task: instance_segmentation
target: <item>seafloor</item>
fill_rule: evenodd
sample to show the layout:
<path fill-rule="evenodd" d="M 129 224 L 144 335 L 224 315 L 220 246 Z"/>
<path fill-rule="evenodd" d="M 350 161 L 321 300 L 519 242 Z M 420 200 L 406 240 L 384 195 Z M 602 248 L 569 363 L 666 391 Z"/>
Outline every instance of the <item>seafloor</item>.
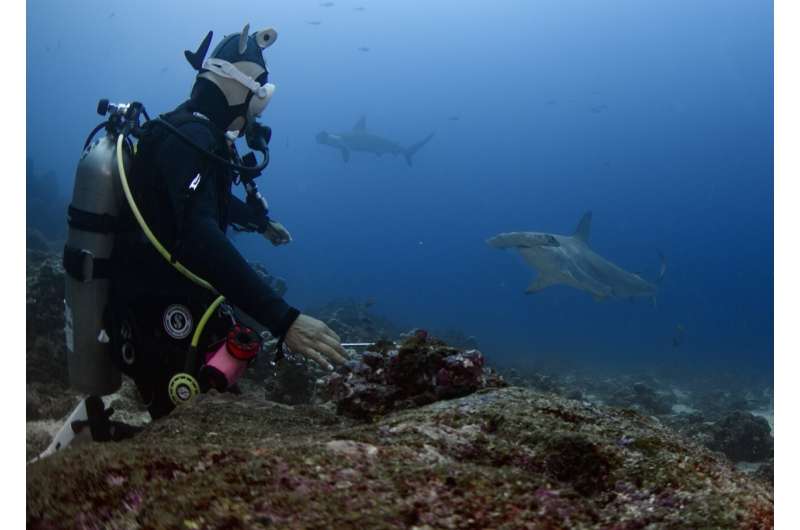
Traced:
<path fill-rule="evenodd" d="M 326 378 L 302 365 L 289 363 L 274 369 L 266 361 L 252 368 L 240 395 L 210 393 L 146 428 L 133 439 L 115 443 L 79 445 L 30 465 L 26 471 L 28 528 L 443 528 L 762 529 L 773 528 L 772 445 L 771 425 L 765 418 L 771 411 L 771 393 L 763 387 L 701 382 L 683 386 L 648 374 L 615 374 L 592 377 L 575 373 L 503 370 L 502 377 L 487 367 L 472 338 L 444 331 L 433 334 L 445 341 L 411 335 L 399 348 L 384 343 L 375 354 L 355 353 L 347 370 Z M 28 252 L 27 339 L 27 458 L 40 452 L 78 399 L 67 387 L 62 331 L 63 274 L 58 257 L 44 250 Z M 391 324 L 372 315 L 369 302 L 339 301 L 315 310 L 346 339 L 402 338 Z M 123 422 L 142 423 L 146 418 L 128 381 L 117 395 L 107 398 Z"/>

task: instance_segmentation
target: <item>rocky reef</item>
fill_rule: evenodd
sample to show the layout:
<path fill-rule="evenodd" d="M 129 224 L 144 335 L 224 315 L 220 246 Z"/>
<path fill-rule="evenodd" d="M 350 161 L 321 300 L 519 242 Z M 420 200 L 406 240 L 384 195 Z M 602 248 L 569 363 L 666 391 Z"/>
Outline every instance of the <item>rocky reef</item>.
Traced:
<path fill-rule="evenodd" d="M 479 391 L 467 396 L 388 414 L 365 424 L 337 414 L 322 406 L 282 406 L 257 395 L 207 394 L 152 425 L 130 441 L 73 447 L 27 467 L 27 523 L 29 528 L 511 528 L 666 528 L 751 529 L 772 528 L 773 502 L 770 487 L 732 468 L 726 460 L 680 437 L 656 421 L 635 412 L 605 408 L 515 387 Z"/>
<path fill-rule="evenodd" d="M 701 393 L 679 393 L 662 381 L 642 376 L 598 378 L 536 373 L 507 375 L 511 388 L 467 338 L 458 347 L 415 329 L 393 342 L 381 341 L 365 352 L 351 352 L 351 362 L 334 374 L 325 374 L 298 358 L 285 359 L 262 374 L 240 381 L 241 393 L 207 394 L 151 424 L 130 381 L 105 402 L 116 410 L 114 419 L 146 426 L 136 437 L 120 442 L 79 444 L 27 466 L 27 524 L 28 528 L 419 528 L 557 528 L 630 530 L 644 528 L 765 529 L 773 527 L 771 436 L 758 416 L 735 416 L 741 401 L 729 396 L 716 402 L 714 416 L 700 410 Z M 28 250 L 27 361 L 28 458 L 40 453 L 79 398 L 68 389 L 63 333 L 63 272 L 58 255 Z M 356 310 L 351 306 L 336 313 L 344 340 L 365 340 L 393 330 L 390 324 L 377 322 L 365 306 Z M 738 455 L 765 461 L 749 475 L 732 465 Z M 363 318 L 366 314 L 376 335 L 364 337 Z"/>

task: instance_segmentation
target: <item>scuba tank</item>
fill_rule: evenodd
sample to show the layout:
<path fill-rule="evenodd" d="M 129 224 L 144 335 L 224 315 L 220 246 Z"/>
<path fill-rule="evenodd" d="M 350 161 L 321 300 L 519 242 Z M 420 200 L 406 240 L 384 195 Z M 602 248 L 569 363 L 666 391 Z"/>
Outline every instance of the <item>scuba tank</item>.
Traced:
<path fill-rule="evenodd" d="M 108 314 L 111 269 L 110 262 L 118 216 L 123 200 L 120 184 L 115 141 L 125 114 L 129 111 L 130 106 L 109 104 L 108 100 L 100 100 L 97 112 L 102 115 L 110 114 L 110 119 L 94 129 L 87 140 L 77 168 L 72 198 L 68 211 L 68 234 L 63 256 L 65 274 L 65 330 L 70 384 L 75 390 L 92 395 L 105 395 L 115 392 L 121 385 L 121 375 L 112 358 L 110 325 Z M 130 163 L 129 151 L 124 151 L 122 163 L 127 167 Z M 101 128 L 105 128 L 105 134 L 99 139 L 91 141 Z"/>

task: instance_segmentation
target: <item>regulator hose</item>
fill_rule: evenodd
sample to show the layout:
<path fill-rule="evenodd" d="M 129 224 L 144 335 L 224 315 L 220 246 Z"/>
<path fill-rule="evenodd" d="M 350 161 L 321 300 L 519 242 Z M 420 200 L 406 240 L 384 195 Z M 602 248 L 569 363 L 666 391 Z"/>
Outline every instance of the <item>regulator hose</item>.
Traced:
<path fill-rule="evenodd" d="M 208 282 L 193 273 L 174 258 L 170 252 L 163 246 L 150 229 L 137 206 L 130 189 L 123 161 L 123 150 L 124 134 L 119 134 L 116 145 L 117 153 L 117 165 L 124 194 L 128 204 L 138 224 L 151 244 L 153 245 L 162 257 L 186 277 L 195 283 L 209 290 L 214 294 L 218 294 L 217 290 Z"/>

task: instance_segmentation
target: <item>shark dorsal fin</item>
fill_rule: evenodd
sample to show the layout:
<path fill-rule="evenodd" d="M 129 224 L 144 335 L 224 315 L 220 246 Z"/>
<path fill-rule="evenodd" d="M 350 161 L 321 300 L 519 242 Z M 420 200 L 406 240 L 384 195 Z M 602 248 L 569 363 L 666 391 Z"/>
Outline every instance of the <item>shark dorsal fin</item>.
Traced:
<path fill-rule="evenodd" d="M 366 127 L 366 116 L 362 115 L 356 123 L 353 128 L 354 131 L 358 131 L 362 132 L 365 131 Z"/>
<path fill-rule="evenodd" d="M 589 211 L 584 214 L 579 222 L 573 237 L 582 241 L 588 245 L 590 232 L 592 216 L 592 212 Z"/>

